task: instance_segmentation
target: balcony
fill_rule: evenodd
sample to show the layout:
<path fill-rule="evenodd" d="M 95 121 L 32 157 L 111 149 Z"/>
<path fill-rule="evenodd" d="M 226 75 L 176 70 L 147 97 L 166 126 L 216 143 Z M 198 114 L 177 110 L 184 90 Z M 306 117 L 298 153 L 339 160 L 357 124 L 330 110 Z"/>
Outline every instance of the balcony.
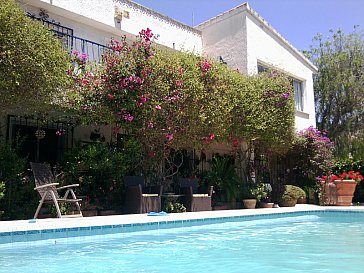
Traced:
<path fill-rule="evenodd" d="M 82 53 L 86 53 L 88 56 L 88 60 L 93 61 L 100 62 L 102 58 L 102 55 L 107 51 L 111 50 L 111 48 L 101 44 L 85 39 L 81 38 L 71 35 L 60 32 L 55 30 L 51 30 L 57 38 L 61 41 L 64 48 L 70 53 L 73 51 L 77 51 Z"/>
<path fill-rule="evenodd" d="M 88 60 L 97 62 L 101 61 L 102 55 L 107 51 L 112 49 L 107 46 L 85 39 L 79 37 L 73 36 L 73 29 L 63 26 L 59 22 L 53 21 L 49 21 L 48 16 L 40 12 L 40 16 L 36 16 L 35 14 L 27 13 L 27 16 L 36 21 L 38 21 L 45 26 L 51 31 L 53 32 L 55 36 L 61 41 L 64 48 L 70 53 L 73 51 L 77 51 L 82 53 L 86 53 L 88 56 Z"/>

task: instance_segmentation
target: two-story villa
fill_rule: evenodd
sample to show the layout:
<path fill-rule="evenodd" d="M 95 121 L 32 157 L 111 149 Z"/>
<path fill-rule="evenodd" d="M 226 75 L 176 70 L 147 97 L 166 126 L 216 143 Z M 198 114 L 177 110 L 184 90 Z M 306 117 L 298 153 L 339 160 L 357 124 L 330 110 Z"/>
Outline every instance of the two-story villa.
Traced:
<path fill-rule="evenodd" d="M 103 51 L 112 38 L 116 39 L 124 35 L 130 40 L 134 39 L 141 29 L 151 28 L 158 36 L 157 44 L 176 50 L 192 51 L 196 54 L 203 54 L 218 60 L 225 61 L 232 69 L 238 69 L 241 73 L 254 74 L 269 68 L 274 68 L 288 74 L 292 79 L 295 94 L 296 112 L 295 127 L 299 130 L 315 125 L 315 115 L 313 85 L 312 75 L 317 71 L 316 67 L 301 53 L 295 48 L 246 3 L 223 13 L 195 27 L 191 27 L 150 9 L 128 0 L 17 0 L 31 18 L 38 19 L 54 31 L 65 41 L 65 46 L 71 50 L 76 50 L 87 53 L 91 59 L 99 60 Z M 71 147 L 74 139 L 85 142 L 89 141 L 92 134 L 99 133 L 107 142 L 111 137 L 111 129 L 100 128 L 70 128 L 66 130 L 65 141 L 59 142 L 55 132 L 62 124 L 53 123 L 42 129 L 46 132 L 48 140 L 44 139 L 42 145 L 39 160 L 44 161 L 55 162 L 60 156 L 64 150 Z M 26 153 L 30 155 L 29 160 L 34 160 L 35 153 L 32 143 L 36 141 L 34 133 L 37 128 L 36 121 L 10 115 L 2 119 L 1 123 L 6 125 L 3 133 L 9 139 L 13 139 L 18 132 L 22 132 L 30 137 L 25 144 Z"/>

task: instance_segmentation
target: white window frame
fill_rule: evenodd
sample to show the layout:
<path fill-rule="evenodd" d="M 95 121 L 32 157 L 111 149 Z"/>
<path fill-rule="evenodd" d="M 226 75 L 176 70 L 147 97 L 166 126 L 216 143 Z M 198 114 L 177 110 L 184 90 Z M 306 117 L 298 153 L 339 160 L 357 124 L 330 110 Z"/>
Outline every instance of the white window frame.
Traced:
<path fill-rule="evenodd" d="M 304 85 L 302 81 L 292 78 L 292 85 L 294 93 L 294 98 L 296 110 L 299 111 L 303 112 L 304 110 Z"/>

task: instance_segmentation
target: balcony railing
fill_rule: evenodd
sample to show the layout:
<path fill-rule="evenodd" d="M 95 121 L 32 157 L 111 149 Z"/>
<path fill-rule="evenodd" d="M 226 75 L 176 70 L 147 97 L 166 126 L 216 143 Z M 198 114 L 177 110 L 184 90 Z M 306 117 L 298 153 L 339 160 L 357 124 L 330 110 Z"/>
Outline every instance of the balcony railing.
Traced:
<path fill-rule="evenodd" d="M 38 21 L 48 28 L 49 30 L 53 32 L 56 37 L 61 41 L 65 49 L 70 53 L 77 51 L 82 53 L 86 53 L 88 56 L 88 60 L 97 62 L 101 61 L 102 56 L 106 51 L 111 50 L 110 47 L 94 42 L 89 40 L 74 36 L 73 33 L 73 29 L 63 26 L 58 22 L 48 20 L 48 15 L 42 14 L 38 16 L 27 12 L 27 16 L 34 20 Z"/>
<path fill-rule="evenodd" d="M 88 56 L 88 60 L 97 62 L 101 61 L 102 55 L 107 51 L 111 50 L 111 48 L 107 46 L 98 43 L 85 39 L 80 38 L 75 36 L 62 33 L 55 30 L 51 30 L 55 35 L 62 43 L 65 49 L 70 53 L 74 52 L 72 51 L 77 51 L 82 53 L 86 53 Z"/>

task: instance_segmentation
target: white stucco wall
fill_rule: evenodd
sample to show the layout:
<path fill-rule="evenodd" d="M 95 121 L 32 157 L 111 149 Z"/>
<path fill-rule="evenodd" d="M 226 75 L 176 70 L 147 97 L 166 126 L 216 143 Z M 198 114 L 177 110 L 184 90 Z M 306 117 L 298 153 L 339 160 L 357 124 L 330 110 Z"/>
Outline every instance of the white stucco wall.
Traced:
<path fill-rule="evenodd" d="M 234 69 L 238 69 L 242 73 L 247 73 L 247 51 L 246 28 L 245 16 L 236 10 L 232 10 L 213 20 L 202 24 L 196 27 L 201 30 L 203 49 L 203 54 L 217 60 L 221 57 L 226 62 L 228 66 Z"/>
<path fill-rule="evenodd" d="M 135 3 L 125 0 L 25 0 L 19 0 L 28 10 L 27 6 L 46 9 L 53 17 L 49 19 L 54 19 L 69 27 L 74 28 L 76 36 L 105 44 L 110 41 L 111 36 L 117 39 L 122 35 L 126 35 L 130 39 L 134 38 L 142 29 L 150 28 L 154 34 L 159 35 L 157 43 L 178 50 L 183 50 L 197 53 L 201 53 L 202 49 L 202 45 L 200 32 L 190 27 Z M 124 18 L 119 22 L 114 19 L 115 7 L 118 7 L 122 12 L 126 11 L 129 12 L 129 18 Z"/>
<path fill-rule="evenodd" d="M 300 53 L 292 46 L 247 5 L 243 4 L 201 24 L 197 28 L 201 30 L 204 54 L 208 55 L 215 58 L 222 56 L 229 66 L 234 69 L 239 69 L 240 72 L 250 74 L 256 74 L 258 62 L 268 67 L 275 68 L 302 82 L 304 91 L 304 107 L 303 111 L 297 111 L 295 118 L 295 126 L 297 130 L 301 130 L 310 126 L 315 126 L 315 114 L 313 84 L 312 76 L 315 71 L 315 67 Z"/>
<path fill-rule="evenodd" d="M 315 126 L 315 111 L 314 102 L 313 79 L 312 77 L 313 71 L 302 57 L 292 50 L 293 49 L 289 46 L 278 37 L 268 28 L 248 13 L 246 21 L 247 33 L 247 67 L 249 74 L 257 73 L 257 64 L 259 62 L 269 67 L 274 67 L 298 80 L 302 81 L 303 85 L 304 93 L 303 112 L 296 111 L 295 126 L 297 130 L 301 130 L 310 126 Z"/>

